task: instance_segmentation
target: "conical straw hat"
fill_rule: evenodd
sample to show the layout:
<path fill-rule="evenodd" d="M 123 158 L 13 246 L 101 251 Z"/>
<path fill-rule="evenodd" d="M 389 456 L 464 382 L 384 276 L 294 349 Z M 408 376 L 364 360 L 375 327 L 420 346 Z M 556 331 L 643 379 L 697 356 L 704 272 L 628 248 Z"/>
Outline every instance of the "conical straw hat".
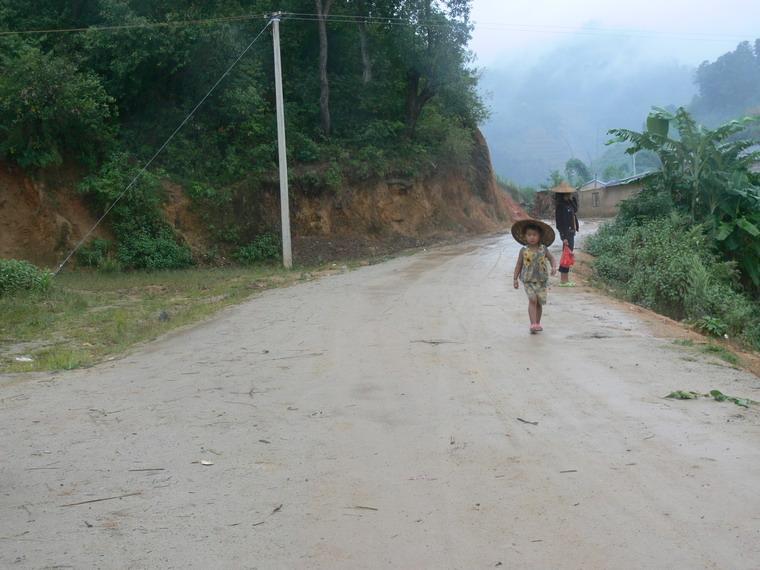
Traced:
<path fill-rule="evenodd" d="M 527 245 L 527 242 L 525 238 L 525 232 L 528 226 L 535 226 L 541 229 L 541 243 L 548 247 L 555 241 L 556 236 L 552 227 L 542 221 L 533 219 L 525 219 L 514 223 L 511 228 L 511 232 L 515 240 L 522 245 Z"/>
<path fill-rule="evenodd" d="M 576 189 L 571 186 L 568 182 L 564 181 L 561 184 L 551 189 L 551 192 L 561 194 L 568 193 L 575 193 Z"/>

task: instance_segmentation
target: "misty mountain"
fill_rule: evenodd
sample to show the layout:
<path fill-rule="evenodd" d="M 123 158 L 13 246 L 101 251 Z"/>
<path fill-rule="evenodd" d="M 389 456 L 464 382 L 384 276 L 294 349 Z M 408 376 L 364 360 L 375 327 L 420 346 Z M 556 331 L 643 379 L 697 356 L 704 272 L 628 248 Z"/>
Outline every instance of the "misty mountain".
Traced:
<path fill-rule="evenodd" d="M 640 129 L 652 106 L 688 105 L 695 95 L 694 68 L 682 65 L 669 59 L 665 53 L 659 61 L 644 55 L 640 45 L 642 39 L 598 37 L 584 37 L 571 40 L 529 63 L 489 69 L 483 73 L 481 88 L 493 112 L 483 128 L 491 149 L 496 172 L 520 184 L 536 184 L 545 180 L 552 169 L 562 169 L 568 158 L 575 156 L 587 162 L 595 169 L 594 161 L 606 151 L 604 145 L 608 138 L 607 131 L 612 128 Z"/>

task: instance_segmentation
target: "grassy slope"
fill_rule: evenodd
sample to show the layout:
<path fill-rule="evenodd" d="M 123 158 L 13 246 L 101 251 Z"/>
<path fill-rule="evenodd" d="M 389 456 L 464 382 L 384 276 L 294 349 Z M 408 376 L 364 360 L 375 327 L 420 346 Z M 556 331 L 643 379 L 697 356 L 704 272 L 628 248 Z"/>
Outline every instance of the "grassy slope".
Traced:
<path fill-rule="evenodd" d="M 75 272 L 59 275 L 49 293 L 32 295 L 23 294 L 0 298 L 0 372 L 19 372 L 69 369 L 91 365 L 110 356 L 122 353 L 137 343 L 148 341 L 176 328 L 202 320 L 226 306 L 243 301 L 257 291 L 294 282 L 304 278 L 301 272 L 289 272 L 273 266 L 249 268 L 213 269 L 193 269 L 169 272 L 113 274 Z M 18 362 L 18 356 L 31 356 L 33 362 Z"/>

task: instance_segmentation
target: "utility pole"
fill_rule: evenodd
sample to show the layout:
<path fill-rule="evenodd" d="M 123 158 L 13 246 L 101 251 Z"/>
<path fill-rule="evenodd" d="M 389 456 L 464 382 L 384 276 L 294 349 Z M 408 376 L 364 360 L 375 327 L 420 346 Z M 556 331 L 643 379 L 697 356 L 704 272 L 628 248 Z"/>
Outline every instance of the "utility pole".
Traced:
<path fill-rule="evenodd" d="M 283 93 L 279 27 L 281 11 L 272 15 L 273 35 L 274 65 L 276 100 L 276 107 L 278 138 L 278 153 L 281 214 L 283 266 L 288 269 L 292 269 L 292 252 L 290 226 L 287 157 Z"/>

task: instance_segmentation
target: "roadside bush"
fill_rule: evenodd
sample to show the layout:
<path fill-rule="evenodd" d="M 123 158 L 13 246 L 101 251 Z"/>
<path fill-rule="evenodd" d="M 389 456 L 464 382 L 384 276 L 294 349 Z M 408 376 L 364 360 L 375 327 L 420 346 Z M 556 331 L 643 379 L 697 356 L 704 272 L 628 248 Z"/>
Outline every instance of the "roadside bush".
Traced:
<path fill-rule="evenodd" d="M 617 226 L 621 228 L 627 228 L 634 224 L 646 222 L 646 221 L 668 216 L 676 208 L 669 193 L 661 191 L 656 185 L 648 185 L 642 192 L 635 197 L 622 202 L 616 222 Z"/>
<path fill-rule="evenodd" d="M 587 250 L 596 257 L 594 264 L 595 275 L 601 280 L 614 286 L 629 300 L 676 319 L 687 319 L 695 323 L 698 328 L 716 336 L 728 335 L 741 338 L 754 347 L 760 348 L 760 303 L 754 302 L 742 291 L 738 283 L 738 272 L 734 263 L 721 261 L 721 257 L 710 245 L 707 230 L 702 226 L 692 226 L 686 218 L 674 213 L 669 216 L 641 223 L 620 220 L 602 227 L 596 236 L 591 237 L 587 243 Z"/>
<path fill-rule="evenodd" d="M 111 242 L 105 239 L 96 238 L 86 245 L 81 247 L 77 253 L 77 260 L 80 265 L 87 267 L 99 267 L 109 255 L 112 247 Z"/>
<path fill-rule="evenodd" d="M 111 227 L 116 238 L 116 259 L 125 269 L 146 269 L 151 270 L 185 268 L 193 263 L 191 252 L 184 244 L 179 243 L 171 227 L 165 222 L 161 208 L 164 200 L 164 193 L 158 175 L 146 172 L 115 205 L 110 213 Z M 126 153 L 119 153 L 112 156 L 97 173 L 86 178 L 80 185 L 80 191 L 86 195 L 98 212 L 103 212 L 119 197 L 138 171 L 137 167 Z M 98 252 L 87 252 L 93 256 L 97 258 Z"/>
<path fill-rule="evenodd" d="M 111 257 L 107 257 L 102 260 L 98 265 L 98 270 L 101 272 L 106 274 L 119 273 L 124 269 L 121 264 L 118 260 Z"/>
<path fill-rule="evenodd" d="M 255 263 L 279 258 L 281 246 L 279 238 L 272 234 L 262 234 L 249 244 L 238 249 L 233 255 L 236 260 L 242 264 L 250 265 Z"/>
<path fill-rule="evenodd" d="M 170 229 L 160 229 L 155 233 L 145 228 L 135 227 L 133 231 L 128 232 L 122 231 L 117 256 L 118 261 L 125 267 L 133 269 L 159 270 L 184 268 L 194 264 L 189 248 L 177 242 Z"/>
<path fill-rule="evenodd" d="M 6 295 L 19 291 L 30 291 L 41 292 L 46 290 L 50 287 L 52 279 L 51 273 L 25 261 L 9 259 L 9 260 L 0 259 L 0 296 Z"/>

